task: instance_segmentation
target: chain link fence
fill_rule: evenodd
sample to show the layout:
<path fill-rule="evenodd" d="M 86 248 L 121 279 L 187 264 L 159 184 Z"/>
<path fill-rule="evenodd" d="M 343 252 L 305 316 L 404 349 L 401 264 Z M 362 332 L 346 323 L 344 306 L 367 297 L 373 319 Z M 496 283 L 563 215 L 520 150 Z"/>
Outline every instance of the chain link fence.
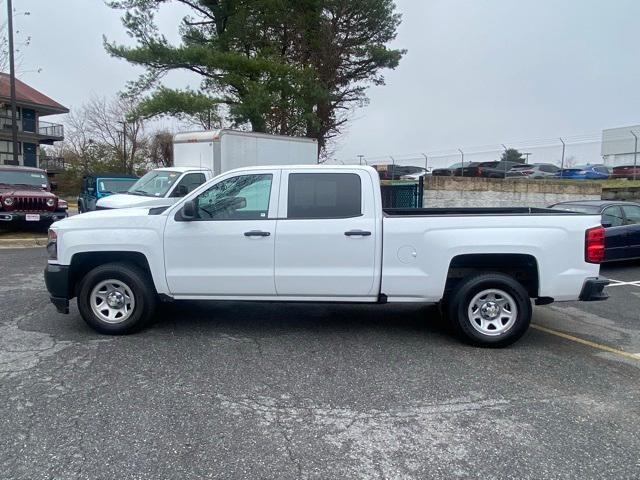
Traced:
<path fill-rule="evenodd" d="M 495 162 L 506 159 L 529 164 L 549 164 L 566 169 L 588 165 L 604 165 L 610 169 L 621 166 L 636 166 L 640 160 L 640 152 L 638 152 L 638 137 L 640 137 L 640 126 L 606 130 L 601 134 L 551 138 L 472 147 L 459 147 L 445 150 L 403 154 L 378 155 L 374 156 L 361 155 L 355 158 L 337 160 L 336 163 L 347 164 L 358 164 L 376 166 L 392 171 L 394 166 L 401 167 L 406 166 L 423 168 L 429 171 L 445 168 L 467 166 L 478 163 Z M 398 173 L 403 170 L 398 168 Z"/>

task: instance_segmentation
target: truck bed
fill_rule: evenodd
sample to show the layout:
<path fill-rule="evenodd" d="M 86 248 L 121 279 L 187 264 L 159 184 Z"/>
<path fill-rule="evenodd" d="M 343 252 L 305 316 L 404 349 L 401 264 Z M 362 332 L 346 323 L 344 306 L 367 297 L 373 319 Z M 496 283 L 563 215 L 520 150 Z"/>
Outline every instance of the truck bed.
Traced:
<path fill-rule="evenodd" d="M 383 209 L 385 216 L 435 216 L 488 215 L 494 216 L 513 215 L 586 215 L 582 213 L 546 208 L 518 207 L 480 207 L 476 208 L 468 207 L 455 207 L 453 208 L 387 208 Z"/>

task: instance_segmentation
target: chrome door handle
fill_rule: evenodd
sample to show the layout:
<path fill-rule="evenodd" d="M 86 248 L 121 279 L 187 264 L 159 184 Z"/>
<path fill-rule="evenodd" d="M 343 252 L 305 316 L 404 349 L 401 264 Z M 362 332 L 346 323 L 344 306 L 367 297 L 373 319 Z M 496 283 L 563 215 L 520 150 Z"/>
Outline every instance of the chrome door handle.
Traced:
<path fill-rule="evenodd" d="M 261 231 L 257 230 L 253 230 L 244 233 L 244 236 L 249 237 L 266 237 L 270 236 L 270 232 Z"/>
<path fill-rule="evenodd" d="M 349 237 L 356 236 L 371 236 L 371 232 L 370 231 L 356 230 L 351 230 L 344 233 L 344 235 Z"/>

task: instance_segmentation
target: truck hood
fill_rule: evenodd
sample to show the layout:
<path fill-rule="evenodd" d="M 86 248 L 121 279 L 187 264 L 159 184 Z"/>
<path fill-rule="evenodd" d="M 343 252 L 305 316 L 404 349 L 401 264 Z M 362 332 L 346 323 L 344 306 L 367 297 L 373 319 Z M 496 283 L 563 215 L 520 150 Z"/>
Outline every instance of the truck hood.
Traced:
<path fill-rule="evenodd" d="M 108 229 L 114 227 L 131 226 L 144 224 L 146 218 L 157 218 L 157 215 L 149 215 L 150 208 L 132 208 L 95 211 L 72 216 L 56 222 L 54 226 L 56 230 L 70 230 L 91 228 L 92 229 Z"/>
<path fill-rule="evenodd" d="M 118 209 L 136 207 L 146 207 L 169 206 L 175 203 L 179 198 L 150 197 L 130 194 L 113 194 L 98 200 L 96 204 L 97 207 L 108 209 Z"/>

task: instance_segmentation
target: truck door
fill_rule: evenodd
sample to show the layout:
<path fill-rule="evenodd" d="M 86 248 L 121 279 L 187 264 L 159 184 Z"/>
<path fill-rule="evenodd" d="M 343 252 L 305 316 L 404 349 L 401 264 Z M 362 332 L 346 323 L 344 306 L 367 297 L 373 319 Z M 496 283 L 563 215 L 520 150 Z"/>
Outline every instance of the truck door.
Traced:
<path fill-rule="evenodd" d="M 628 247 L 628 229 L 624 224 L 624 218 L 620 206 L 614 205 L 604 209 L 602 213 L 602 222 L 605 227 L 605 258 L 607 261 L 627 258 L 629 254 Z"/>
<path fill-rule="evenodd" d="M 628 257 L 640 257 L 640 206 L 632 205 L 623 205 L 622 207 L 625 217 L 625 224 L 628 231 L 628 237 L 629 253 Z"/>
<path fill-rule="evenodd" d="M 195 297 L 202 296 L 275 296 L 274 275 L 274 251 L 279 171 L 257 170 L 228 175 L 191 199 L 195 204 L 196 218 L 189 221 L 182 218 L 179 211 L 168 219 L 164 236 L 166 278 L 171 294 Z"/>
<path fill-rule="evenodd" d="M 276 291 L 279 296 L 323 297 L 364 297 L 378 294 L 378 286 L 374 284 L 375 271 L 376 243 L 380 233 L 375 230 L 377 226 L 372 181 L 365 172 L 339 170 L 319 172 L 311 170 L 298 169 L 282 173 L 275 252 L 275 277 Z"/>

